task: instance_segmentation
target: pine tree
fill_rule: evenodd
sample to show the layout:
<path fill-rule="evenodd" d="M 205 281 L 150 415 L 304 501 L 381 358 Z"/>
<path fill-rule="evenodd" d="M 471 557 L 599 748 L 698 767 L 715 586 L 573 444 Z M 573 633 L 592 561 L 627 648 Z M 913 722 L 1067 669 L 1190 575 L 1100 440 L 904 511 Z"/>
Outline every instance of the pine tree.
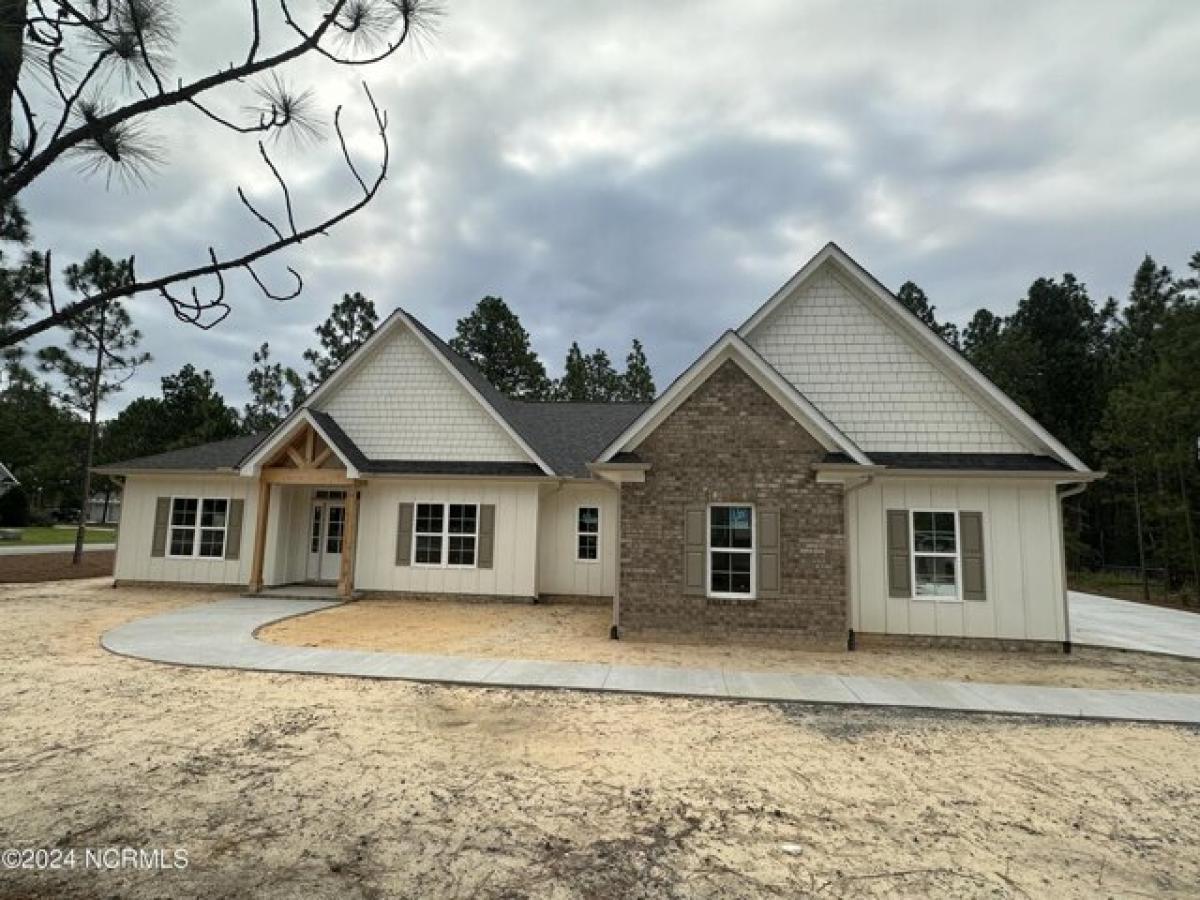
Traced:
<path fill-rule="evenodd" d="M 88 417 L 88 430 L 82 477 L 82 491 L 73 562 L 76 566 L 81 563 L 91 488 L 97 433 L 97 420 L 100 404 L 108 397 L 121 390 L 123 385 L 150 356 L 135 350 L 142 336 L 133 326 L 128 312 L 119 301 L 108 301 L 92 307 L 74 319 L 68 327 L 70 337 L 68 347 L 46 347 L 37 353 L 42 370 L 54 373 L 64 382 L 59 398 Z M 115 262 L 95 249 L 82 264 L 69 266 L 63 273 L 70 291 L 82 296 L 117 288 L 134 278 L 131 261 Z"/>
<path fill-rule="evenodd" d="M 278 362 L 271 363 L 269 343 L 265 342 L 252 354 L 252 367 L 246 376 L 251 393 L 251 402 L 244 406 L 243 425 L 248 433 L 258 433 L 268 431 L 274 428 L 304 400 L 305 392 L 303 380 L 293 368 L 283 366 Z"/>
<path fill-rule="evenodd" d="M 550 383 L 543 365 L 531 346 L 529 335 L 516 315 L 500 297 L 484 296 L 468 316 L 457 321 L 456 335 L 450 342 L 451 348 L 471 361 L 499 391 L 511 398 L 533 400 L 546 398 L 550 390 Z"/>
<path fill-rule="evenodd" d="M 959 335 L 957 326 L 952 323 L 939 324 L 935 315 L 936 309 L 929 301 L 924 291 L 912 281 L 906 281 L 896 294 L 897 299 L 935 333 L 952 346 L 957 348 L 959 344 Z"/>
<path fill-rule="evenodd" d="M 330 315 L 323 324 L 314 329 L 320 344 L 319 348 L 304 351 L 303 358 L 314 367 L 306 376 L 309 385 L 315 387 L 325 380 L 333 371 L 373 334 L 378 323 L 378 317 L 374 304 L 358 292 L 351 294 L 344 294 L 342 300 L 335 304 Z"/>
<path fill-rule="evenodd" d="M 634 337 L 630 351 L 626 359 L 626 369 L 622 378 L 623 386 L 621 400 L 638 402 L 650 402 L 655 398 L 656 390 L 649 364 L 642 343 Z"/>
<path fill-rule="evenodd" d="M 566 357 L 563 377 L 556 382 L 554 393 L 555 399 L 566 401 L 582 402 L 590 399 L 590 383 L 589 359 L 584 357 L 577 342 L 572 342 Z"/>

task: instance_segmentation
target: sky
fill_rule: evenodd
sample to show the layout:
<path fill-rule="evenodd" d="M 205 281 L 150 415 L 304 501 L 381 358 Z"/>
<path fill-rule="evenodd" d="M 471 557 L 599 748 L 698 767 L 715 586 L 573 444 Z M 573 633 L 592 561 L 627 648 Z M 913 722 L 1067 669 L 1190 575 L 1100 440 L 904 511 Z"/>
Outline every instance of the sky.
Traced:
<path fill-rule="evenodd" d="M 1009 313 L 1035 277 L 1074 272 L 1098 299 L 1125 296 L 1135 267 L 1146 253 L 1179 270 L 1200 246 L 1200 5 L 1177 2 L 801 2 L 797 0 L 611 0 L 601 3 L 530 0 L 445 0 L 435 34 L 378 65 L 357 69 L 309 59 L 286 69 L 288 83 L 311 90 L 325 119 L 341 103 L 351 148 L 363 173 L 372 172 L 380 154 L 360 85 L 365 80 L 390 119 L 391 169 L 376 201 L 333 231 L 259 267 L 265 281 L 282 288 L 293 265 L 305 279 L 303 295 L 282 303 L 265 298 L 245 275 L 229 279 L 230 317 L 209 332 L 176 322 L 163 300 L 145 294 L 129 305 L 153 358 L 107 406 L 109 416 L 138 395 L 158 395 L 160 378 L 188 362 L 211 370 L 229 402 L 244 404 L 251 352 L 267 340 L 276 358 L 299 368 L 316 326 L 344 292 L 362 291 L 384 316 L 399 305 L 446 337 L 482 295 L 500 295 L 517 312 L 553 375 L 573 339 L 622 361 L 634 336 L 643 342 L 661 388 L 726 329 L 738 326 L 827 241 L 836 241 L 893 290 L 909 278 L 923 287 L 942 317 L 963 324 L 980 307 Z M 232 255 L 268 236 L 236 200 L 238 184 L 267 209 L 279 207 L 253 139 L 226 134 L 191 110 L 175 110 L 146 120 L 166 160 L 144 187 L 109 186 L 65 164 L 52 169 L 23 195 L 37 239 L 62 265 L 97 246 L 113 257 L 135 254 L 140 276 L 153 276 L 206 261 L 208 245 Z M 181 4 L 174 76 L 193 79 L 246 53 L 248 20 L 246 0 Z M 319 143 L 271 148 L 290 183 L 299 224 L 354 200 L 356 189 L 331 134 Z M 238 88 L 210 101 L 229 115 L 244 114 L 249 94 Z M 275 4 L 263 4 L 269 42 L 283 38 Z"/>

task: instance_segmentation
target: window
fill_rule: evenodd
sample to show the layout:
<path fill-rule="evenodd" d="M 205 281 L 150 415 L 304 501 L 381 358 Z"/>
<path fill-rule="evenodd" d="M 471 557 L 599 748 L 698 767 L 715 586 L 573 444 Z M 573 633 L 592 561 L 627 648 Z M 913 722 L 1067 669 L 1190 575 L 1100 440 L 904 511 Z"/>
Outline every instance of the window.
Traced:
<path fill-rule="evenodd" d="M 441 504 L 417 503 L 415 512 L 413 557 L 415 565 L 461 567 L 475 567 L 478 533 L 478 506 L 474 504 Z"/>
<path fill-rule="evenodd" d="M 328 509 L 328 526 L 325 551 L 328 554 L 340 554 L 342 550 L 342 545 L 345 523 L 345 507 L 330 505 Z"/>
<path fill-rule="evenodd" d="M 714 505 L 709 508 L 708 551 L 709 583 L 709 595 L 717 597 L 750 597 L 754 593 L 754 518 L 753 507 L 746 505 Z"/>
<path fill-rule="evenodd" d="M 957 513 L 952 511 L 914 511 L 912 512 L 913 568 L 913 587 L 914 597 L 951 600 L 960 600 L 957 574 L 959 570 L 959 549 Z"/>
<path fill-rule="evenodd" d="M 227 499 L 205 499 L 177 497 L 172 499 L 170 523 L 169 557 L 224 558 L 229 503 Z"/>
<path fill-rule="evenodd" d="M 598 507 L 579 507 L 577 511 L 577 561 L 598 561 L 599 532 L 600 512 Z"/>

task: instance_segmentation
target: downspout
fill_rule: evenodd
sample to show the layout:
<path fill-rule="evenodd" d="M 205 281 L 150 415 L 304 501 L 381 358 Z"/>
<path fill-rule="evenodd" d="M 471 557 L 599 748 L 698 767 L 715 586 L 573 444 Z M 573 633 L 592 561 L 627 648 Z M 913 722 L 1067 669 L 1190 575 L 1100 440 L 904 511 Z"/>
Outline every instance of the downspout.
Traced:
<path fill-rule="evenodd" d="M 621 547 L 622 497 L 622 482 L 617 481 L 615 485 L 616 495 L 616 508 L 614 538 L 614 551 L 616 568 L 613 595 L 612 624 L 610 630 L 610 640 L 620 640 L 620 595 L 621 563 L 622 554 Z"/>
<path fill-rule="evenodd" d="M 853 483 L 843 482 L 843 508 L 845 543 L 846 587 L 846 602 L 847 624 L 852 620 L 852 614 L 853 600 L 849 567 L 852 561 L 850 527 L 850 507 L 847 501 L 850 495 L 872 483 L 874 479 L 874 475 L 868 475 Z M 848 628 L 847 651 L 854 651 L 856 647 L 855 634 L 853 628 Z"/>
<path fill-rule="evenodd" d="M 1060 541 L 1060 557 L 1062 561 L 1062 597 L 1064 621 L 1064 632 L 1063 651 L 1066 655 L 1071 653 L 1069 595 L 1067 576 L 1067 564 L 1065 546 L 1065 511 L 1062 500 L 1081 494 L 1088 486 L 1088 482 L 1082 482 L 1058 491 L 1058 497 L 1060 517 L 1059 537 Z"/>

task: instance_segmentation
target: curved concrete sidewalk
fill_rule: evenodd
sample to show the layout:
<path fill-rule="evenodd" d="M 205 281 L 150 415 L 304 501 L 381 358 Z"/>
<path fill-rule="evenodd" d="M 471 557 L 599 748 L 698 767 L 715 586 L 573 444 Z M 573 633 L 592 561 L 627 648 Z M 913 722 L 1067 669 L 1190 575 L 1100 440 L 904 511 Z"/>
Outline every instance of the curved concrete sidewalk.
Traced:
<path fill-rule="evenodd" d="M 164 663 L 288 673 L 323 674 L 514 688 L 559 688 L 696 697 L 843 704 L 1146 722 L 1200 724 L 1200 695 L 860 677 L 749 672 L 724 669 L 665 668 L 390 653 L 279 646 L 258 641 L 253 633 L 268 623 L 338 605 L 327 601 L 243 597 L 194 606 L 130 622 L 103 634 L 101 645 L 114 653 Z"/>

